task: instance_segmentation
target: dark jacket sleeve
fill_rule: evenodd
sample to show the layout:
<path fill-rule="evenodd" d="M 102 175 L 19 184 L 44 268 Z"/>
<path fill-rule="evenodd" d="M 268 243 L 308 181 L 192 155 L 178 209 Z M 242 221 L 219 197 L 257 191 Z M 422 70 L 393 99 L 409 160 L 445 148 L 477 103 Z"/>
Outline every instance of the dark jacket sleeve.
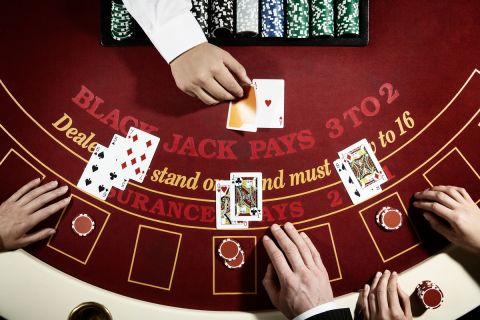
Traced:
<path fill-rule="evenodd" d="M 343 308 L 341 309 L 336 309 L 321 313 L 311 317 L 306 320 L 352 320 L 352 316 L 349 308 Z"/>

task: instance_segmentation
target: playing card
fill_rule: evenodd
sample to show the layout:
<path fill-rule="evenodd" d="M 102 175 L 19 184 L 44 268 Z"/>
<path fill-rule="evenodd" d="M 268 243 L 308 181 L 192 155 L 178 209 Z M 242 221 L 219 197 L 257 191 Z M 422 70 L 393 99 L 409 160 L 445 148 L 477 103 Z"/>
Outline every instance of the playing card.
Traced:
<path fill-rule="evenodd" d="M 350 175 L 354 177 L 354 182 L 359 188 L 364 189 L 371 187 L 379 186 L 380 185 L 388 180 L 378 160 L 374 154 L 369 143 L 366 139 L 362 139 L 362 140 L 337 153 L 339 157 L 345 164 L 346 168 Z"/>
<path fill-rule="evenodd" d="M 230 174 L 230 180 L 233 187 L 230 206 L 232 215 L 232 221 L 261 221 L 263 216 L 262 203 L 262 173 L 240 172 L 235 172 Z"/>
<path fill-rule="evenodd" d="M 230 200 L 231 195 L 230 191 L 233 185 L 229 180 L 220 180 L 216 182 L 216 228 L 229 230 L 230 229 L 248 229 L 249 224 L 248 221 L 232 221 L 231 213 Z"/>
<path fill-rule="evenodd" d="M 284 80 L 280 79 L 253 79 L 253 85 L 255 89 L 256 99 L 257 121 L 257 128 L 284 128 Z"/>
<path fill-rule="evenodd" d="M 108 154 L 107 156 L 108 149 L 98 143 L 88 162 L 77 185 L 80 189 L 100 199 L 105 200 L 109 193 L 113 183 L 114 175 L 112 175 L 111 166 L 107 161 Z"/>
<path fill-rule="evenodd" d="M 358 204 L 380 193 L 382 190 L 380 186 L 375 186 L 364 189 L 360 189 L 354 182 L 355 178 L 351 176 L 347 170 L 345 163 L 340 159 L 334 160 L 334 165 L 341 179 L 343 184 L 346 189 L 349 196 L 354 204 Z"/>
<path fill-rule="evenodd" d="M 230 102 L 228 112 L 226 128 L 229 129 L 242 131 L 257 132 L 256 119 L 257 115 L 256 100 L 255 90 L 253 86 L 250 86 L 247 91 L 246 95 L 242 99 Z"/>
<path fill-rule="evenodd" d="M 117 188 L 121 190 L 125 190 L 128 184 L 129 178 L 126 171 L 121 168 L 122 159 L 121 158 L 122 153 L 125 148 L 127 140 L 121 135 L 115 134 L 112 139 L 109 146 L 108 151 L 108 161 L 112 166 L 113 172 L 119 177 L 114 182 L 112 186 Z"/>
<path fill-rule="evenodd" d="M 160 138 L 136 128 L 131 127 L 125 139 L 126 140 L 119 157 L 120 161 L 120 168 L 125 171 L 127 177 L 138 182 L 143 182 L 160 140 Z"/>

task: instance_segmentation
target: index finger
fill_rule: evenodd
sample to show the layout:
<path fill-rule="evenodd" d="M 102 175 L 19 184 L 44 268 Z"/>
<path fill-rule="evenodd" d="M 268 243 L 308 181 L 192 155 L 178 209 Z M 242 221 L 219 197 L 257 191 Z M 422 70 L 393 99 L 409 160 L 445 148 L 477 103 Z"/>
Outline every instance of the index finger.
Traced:
<path fill-rule="evenodd" d="M 263 238 L 263 244 L 275 270 L 280 281 L 292 273 L 292 271 L 285 257 L 282 252 L 270 238 L 266 234 Z"/>
<path fill-rule="evenodd" d="M 280 247 L 285 254 L 290 264 L 294 270 L 299 270 L 305 267 L 302 257 L 297 246 L 281 228 L 276 224 L 272 224 L 271 230 Z"/>
<path fill-rule="evenodd" d="M 243 97 L 244 93 L 244 91 L 240 84 L 237 81 L 226 67 L 224 67 L 221 71 L 214 75 L 215 80 L 226 90 L 231 94 L 239 98 Z"/>

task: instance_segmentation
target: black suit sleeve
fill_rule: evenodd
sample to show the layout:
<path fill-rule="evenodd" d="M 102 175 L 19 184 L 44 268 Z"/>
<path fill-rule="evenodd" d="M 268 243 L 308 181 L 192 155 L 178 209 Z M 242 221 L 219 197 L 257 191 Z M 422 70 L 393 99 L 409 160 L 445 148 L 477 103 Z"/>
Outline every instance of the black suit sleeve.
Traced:
<path fill-rule="evenodd" d="M 343 308 L 341 309 L 336 309 L 321 313 L 313 316 L 305 320 L 352 320 L 352 316 L 349 308 Z"/>

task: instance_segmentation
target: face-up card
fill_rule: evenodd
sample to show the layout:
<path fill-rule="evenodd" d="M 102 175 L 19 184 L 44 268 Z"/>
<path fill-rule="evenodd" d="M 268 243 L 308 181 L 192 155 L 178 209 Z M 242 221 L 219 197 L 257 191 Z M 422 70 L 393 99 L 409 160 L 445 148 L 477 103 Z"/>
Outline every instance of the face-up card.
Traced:
<path fill-rule="evenodd" d="M 104 146 L 98 144 L 95 149 L 90 158 L 77 185 L 80 189 L 100 199 L 105 200 L 110 192 L 115 177 L 111 169 L 111 165 L 108 161 L 108 154 L 107 156 L 108 149 Z"/>
<path fill-rule="evenodd" d="M 231 212 L 233 213 L 232 218 L 233 221 L 261 221 L 263 217 L 262 200 L 262 173 L 248 173 L 250 172 L 236 173 L 235 172 L 230 174 L 230 180 L 232 184 L 233 191 L 233 196 L 231 196 Z"/>
<path fill-rule="evenodd" d="M 126 139 L 125 145 L 123 151 L 120 155 L 120 166 L 122 170 L 126 170 L 127 174 L 127 177 L 138 182 L 143 182 L 160 140 L 160 138 L 136 128 L 132 127 L 129 131 L 125 139 Z"/>
<path fill-rule="evenodd" d="M 246 95 L 242 99 L 230 102 L 227 120 L 226 128 L 228 129 L 244 131 L 255 132 L 257 131 L 256 120 L 257 115 L 256 100 L 255 90 L 253 86 L 250 86 L 247 90 Z"/>
<path fill-rule="evenodd" d="M 255 89 L 257 108 L 257 128 L 284 128 L 284 80 L 280 79 L 253 79 L 253 85 Z"/>
<path fill-rule="evenodd" d="M 115 134 L 112 139 L 109 146 L 108 151 L 108 160 L 111 164 L 115 174 L 119 177 L 116 179 L 112 186 L 117 188 L 121 190 L 125 190 L 129 180 L 128 174 L 126 170 L 121 168 L 122 159 L 120 157 L 125 149 L 127 141 L 122 135 Z"/>
<path fill-rule="evenodd" d="M 380 193 L 382 190 L 380 186 L 376 186 L 363 189 L 358 188 L 354 182 L 355 178 L 351 176 L 347 170 L 345 163 L 341 159 L 337 159 L 334 163 L 334 165 L 348 194 L 352 201 L 355 205 L 364 201 Z"/>
<path fill-rule="evenodd" d="M 220 180 L 216 182 L 216 228 L 229 230 L 234 229 L 248 229 L 249 223 L 246 221 L 232 221 L 231 203 L 230 201 L 232 185 L 229 180 Z"/>
<path fill-rule="evenodd" d="M 366 139 L 362 139 L 362 140 L 339 152 L 338 154 L 341 160 L 345 163 L 347 170 L 354 178 L 354 182 L 359 188 L 364 189 L 372 187 L 379 186 L 388 180 L 378 160 L 374 154 L 369 143 Z"/>

